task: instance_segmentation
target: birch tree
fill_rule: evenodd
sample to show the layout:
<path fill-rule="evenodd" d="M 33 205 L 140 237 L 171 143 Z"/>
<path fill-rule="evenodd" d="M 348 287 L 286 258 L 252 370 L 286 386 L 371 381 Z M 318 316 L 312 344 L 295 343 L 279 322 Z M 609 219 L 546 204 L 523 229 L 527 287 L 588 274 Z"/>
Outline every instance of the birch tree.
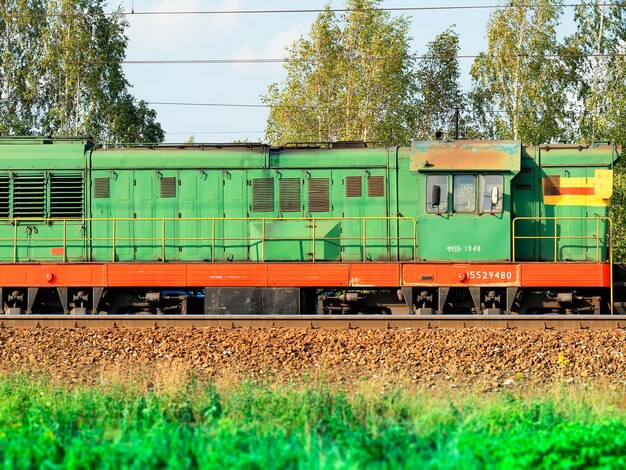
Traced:
<path fill-rule="evenodd" d="M 3 0 L 0 4 L 0 134 L 10 134 L 25 135 L 31 132 L 32 125 L 37 119 L 37 108 L 40 101 L 38 93 L 38 77 L 41 72 L 38 66 L 38 58 L 41 52 L 41 37 L 45 14 L 45 5 L 43 0 Z"/>
<path fill-rule="evenodd" d="M 124 59 L 127 39 L 124 33 L 127 23 L 119 9 L 111 17 L 104 14 L 105 0 L 50 0 L 48 8 L 49 23 L 44 38 L 45 50 L 41 60 L 45 72 L 43 92 L 47 103 L 42 124 L 44 133 L 60 135 L 81 135 L 86 134 L 101 135 L 107 124 L 107 115 L 110 106 L 122 97 L 128 85 L 119 62 Z"/>
<path fill-rule="evenodd" d="M 416 122 L 414 60 L 409 51 L 408 20 L 403 17 L 393 18 L 389 13 L 376 8 L 380 5 L 380 0 L 346 0 L 346 13 L 336 14 L 327 7 L 314 22 L 308 37 L 299 39 L 289 48 L 286 68 L 287 76 L 284 82 L 272 84 L 262 99 L 271 107 L 266 132 L 267 139 L 275 145 L 296 141 L 319 142 L 346 140 L 403 143 L 410 142 Z"/>
<path fill-rule="evenodd" d="M 121 64 L 125 57 L 127 42 L 125 30 L 128 25 L 120 7 L 110 15 L 104 10 L 108 8 L 106 0 L 7 0 L 0 3 L 0 134 L 35 134 L 57 136 L 91 136 L 96 139 L 117 142 L 161 142 L 165 134 L 156 120 L 156 112 L 141 101 L 137 102 L 129 91 L 130 86 L 124 75 Z"/>
<path fill-rule="evenodd" d="M 526 144 L 544 143 L 559 139 L 566 135 L 566 122 L 568 115 L 566 90 L 569 82 L 568 71 L 561 58 L 562 49 L 558 42 L 556 32 L 562 9 L 560 1 L 548 0 L 507 0 L 506 4 L 492 13 L 487 26 L 488 51 L 480 54 L 472 66 L 471 71 L 474 87 L 472 94 L 474 101 L 473 105 L 488 118 L 486 123 L 487 133 L 495 137 L 521 140 Z"/>
<path fill-rule="evenodd" d="M 610 140 L 614 142 L 626 143 L 626 56 L 626 1 L 621 0 L 610 6 L 597 1 L 584 1 L 576 8 L 575 17 L 577 28 L 576 32 L 565 40 L 566 50 L 565 54 L 572 75 L 571 89 L 573 116 L 570 124 L 577 139 L 588 143 L 598 140 Z"/>

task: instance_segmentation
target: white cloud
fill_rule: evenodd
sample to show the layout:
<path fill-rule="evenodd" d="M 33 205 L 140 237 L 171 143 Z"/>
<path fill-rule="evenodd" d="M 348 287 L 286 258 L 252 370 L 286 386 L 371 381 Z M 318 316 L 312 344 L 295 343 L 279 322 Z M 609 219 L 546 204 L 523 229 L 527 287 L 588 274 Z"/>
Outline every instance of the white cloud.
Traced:
<path fill-rule="evenodd" d="M 231 58 L 237 60 L 243 60 L 257 58 L 262 58 L 273 59 L 286 57 L 287 53 L 287 47 L 310 30 L 311 21 L 302 21 L 295 24 L 290 28 L 279 33 L 271 38 L 263 44 L 263 43 L 249 41 L 235 53 Z M 237 64 L 236 67 L 243 67 L 250 64 Z"/>

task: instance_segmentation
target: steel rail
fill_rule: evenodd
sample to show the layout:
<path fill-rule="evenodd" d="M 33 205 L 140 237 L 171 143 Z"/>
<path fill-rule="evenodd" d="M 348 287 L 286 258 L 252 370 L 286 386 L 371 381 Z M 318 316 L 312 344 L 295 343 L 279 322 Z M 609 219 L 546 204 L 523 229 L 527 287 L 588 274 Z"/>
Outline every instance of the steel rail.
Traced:
<path fill-rule="evenodd" d="M 605 330 L 626 329 L 626 315 L 430 315 L 426 316 L 406 315 L 145 315 L 51 315 L 0 315 L 0 328 L 76 328 L 99 329 L 122 328 L 208 328 L 212 327 L 229 328 L 349 329 L 457 329 L 482 328 L 532 330 Z"/>

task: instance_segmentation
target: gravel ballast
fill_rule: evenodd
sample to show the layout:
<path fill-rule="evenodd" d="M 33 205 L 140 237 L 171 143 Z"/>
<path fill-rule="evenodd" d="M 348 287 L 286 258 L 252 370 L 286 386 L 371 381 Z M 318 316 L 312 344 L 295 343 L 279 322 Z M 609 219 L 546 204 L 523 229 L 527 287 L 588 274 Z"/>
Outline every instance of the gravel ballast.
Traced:
<path fill-rule="evenodd" d="M 439 383 L 459 384 L 484 383 L 494 387 L 523 382 L 546 382 L 596 379 L 619 384 L 626 382 L 626 331 L 526 331 L 483 329 L 445 330 L 387 330 L 207 329 L 28 329 L 2 328 L 0 332 L 0 371 L 6 373 L 21 371 L 38 371 L 74 381 L 91 382 L 113 371 L 119 374 L 154 371 L 178 373 L 182 370 L 199 377 L 212 379 L 227 376 L 273 381 L 304 381 L 321 377 L 345 383 L 371 379 L 400 377 L 424 385 Z"/>

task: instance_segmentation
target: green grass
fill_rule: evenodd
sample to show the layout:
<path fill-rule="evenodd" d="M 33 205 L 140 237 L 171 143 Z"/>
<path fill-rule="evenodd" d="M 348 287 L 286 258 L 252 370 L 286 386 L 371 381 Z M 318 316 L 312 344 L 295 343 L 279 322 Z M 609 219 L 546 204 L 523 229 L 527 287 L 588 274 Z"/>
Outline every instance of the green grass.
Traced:
<path fill-rule="evenodd" d="M 527 392 L 521 390 L 485 394 L 478 391 L 431 392 L 363 383 L 350 393 L 322 385 L 261 385 L 250 382 L 227 386 L 190 380 L 169 391 L 150 391 L 135 384 L 102 384 L 92 387 L 64 387 L 37 376 L 15 375 L 0 379 L 0 465 L 12 468 L 226 468 L 549 468 L 626 467 L 626 420 L 623 393 L 615 389 L 594 392 L 584 387 L 559 386 Z"/>

